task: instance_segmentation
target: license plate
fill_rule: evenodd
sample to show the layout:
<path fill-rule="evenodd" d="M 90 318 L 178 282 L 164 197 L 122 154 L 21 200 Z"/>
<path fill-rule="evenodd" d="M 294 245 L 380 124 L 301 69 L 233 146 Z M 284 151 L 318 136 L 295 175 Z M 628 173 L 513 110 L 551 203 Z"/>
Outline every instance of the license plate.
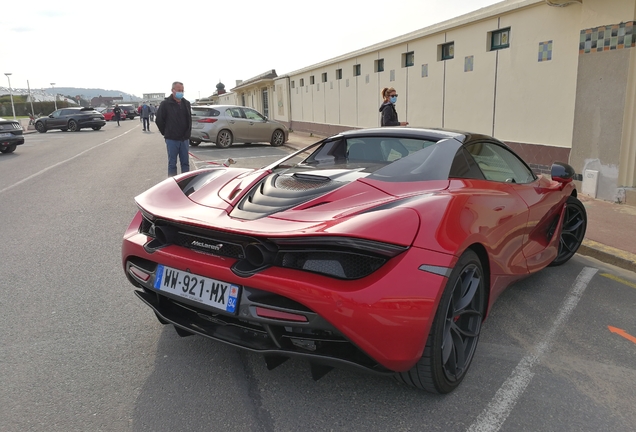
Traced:
<path fill-rule="evenodd" d="M 158 264 L 154 287 L 159 290 L 166 292 L 231 313 L 235 313 L 238 306 L 239 286 L 237 285 L 201 276 L 182 271 Z"/>
<path fill-rule="evenodd" d="M 10 133 L 0 133 L 0 138 L 7 138 L 12 136 L 12 134 Z"/>

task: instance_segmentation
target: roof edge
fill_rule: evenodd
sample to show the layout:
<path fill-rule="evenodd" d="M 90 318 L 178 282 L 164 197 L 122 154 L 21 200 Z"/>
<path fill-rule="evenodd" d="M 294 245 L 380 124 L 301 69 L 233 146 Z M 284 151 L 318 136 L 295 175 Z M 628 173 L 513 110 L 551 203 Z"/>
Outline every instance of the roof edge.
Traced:
<path fill-rule="evenodd" d="M 300 74 L 359 56 L 368 54 L 401 43 L 406 43 L 410 41 L 445 31 L 471 23 L 476 22 L 516 10 L 540 4 L 545 4 L 545 0 L 506 0 L 459 16 L 409 33 L 386 40 L 382 42 L 323 61 L 301 69 L 286 73 L 278 78 L 289 77 Z"/>

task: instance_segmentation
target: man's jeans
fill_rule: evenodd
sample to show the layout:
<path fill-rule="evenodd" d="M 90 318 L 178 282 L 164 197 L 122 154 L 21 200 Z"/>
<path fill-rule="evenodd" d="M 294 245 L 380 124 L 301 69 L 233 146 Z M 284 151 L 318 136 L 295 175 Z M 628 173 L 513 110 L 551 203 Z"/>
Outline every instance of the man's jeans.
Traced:
<path fill-rule="evenodd" d="M 168 156 L 168 176 L 170 177 L 177 174 L 177 156 L 179 157 L 181 169 L 181 174 L 190 171 L 189 160 L 189 140 L 179 141 L 177 140 L 165 139 Z"/>
<path fill-rule="evenodd" d="M 148 117 L 144 117 L 143 120 L 142 125 L 143 123 L 143 129 L 149 131 L 149 119 Z"/>

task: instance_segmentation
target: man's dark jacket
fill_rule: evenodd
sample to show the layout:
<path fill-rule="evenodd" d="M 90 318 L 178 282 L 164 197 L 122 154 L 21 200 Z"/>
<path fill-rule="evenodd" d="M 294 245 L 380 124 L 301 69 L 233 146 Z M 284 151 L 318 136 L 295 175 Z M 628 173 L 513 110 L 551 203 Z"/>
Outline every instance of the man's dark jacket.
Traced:
<path fill-rule="evenodd" d="M 155 121 L 156 125 L 163 136 L 167 139 L 182 141 L 189 139 L 191 135 L 192 123 L 190 102 L 182 98 L 180 104 L 176 102 L 172 95 L 162 101 L 157 111 Z"/>
<path fill-rule="evenodd" d="M 382 114 L 381 115 L 381 126 L 400 126 L 400 122 L 398 120 L 398 115 L 396 110 L 394 104 L 389 102 L 385 102 L 380 106 L 379 110 Z"/>

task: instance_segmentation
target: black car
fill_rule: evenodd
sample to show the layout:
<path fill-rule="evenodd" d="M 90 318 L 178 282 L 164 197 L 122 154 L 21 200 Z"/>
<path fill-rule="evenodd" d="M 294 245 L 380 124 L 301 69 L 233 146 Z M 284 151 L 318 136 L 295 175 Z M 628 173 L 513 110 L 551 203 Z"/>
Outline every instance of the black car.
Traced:
<path fill-rule="evenodd" d="M 139 116 L 139 114 L 134 106 L 130 105 L 119 105 L 119 106 L 126 115 L 126 119 L 133 119 L 137 116 Z"/>
<path fill-rule="evenodd" d="M 24 143 L 23 129 L 17 120 L 8 120 L 0 117 L 0 153 L 10 153 L 15 151 L 17 145 L 20 145 Z"/>
<path fill-rule="evenodd" d="M 103 115 L 90 107 L 79 108 L 81 107 L 72 107 L 59 109 L 55 111 L 47 117 L 38 118 L 35 123 L 35 127 L 38 132 L 43 133 L 53 129 L 61 129 L 63 132 L 69 130 L 75 132 L 83 128 L 91 128 L 96 131 L 102 128 L 106 123 Z"/>

